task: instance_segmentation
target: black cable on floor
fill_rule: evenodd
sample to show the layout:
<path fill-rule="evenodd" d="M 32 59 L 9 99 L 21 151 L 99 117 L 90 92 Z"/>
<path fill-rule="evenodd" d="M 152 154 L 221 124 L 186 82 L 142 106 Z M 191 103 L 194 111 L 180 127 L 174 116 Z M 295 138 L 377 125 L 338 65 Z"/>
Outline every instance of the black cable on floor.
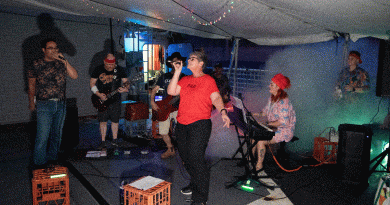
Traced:
<path fill-rule="evenodd" d="M 80 182 L 94 198 L 100 205 L 110 205 L 103 197 L 81 173 L 70 163 L 68 161 L 64 161 L 63 164 L 63 165 L 67 167 L 68 169 Z"/>

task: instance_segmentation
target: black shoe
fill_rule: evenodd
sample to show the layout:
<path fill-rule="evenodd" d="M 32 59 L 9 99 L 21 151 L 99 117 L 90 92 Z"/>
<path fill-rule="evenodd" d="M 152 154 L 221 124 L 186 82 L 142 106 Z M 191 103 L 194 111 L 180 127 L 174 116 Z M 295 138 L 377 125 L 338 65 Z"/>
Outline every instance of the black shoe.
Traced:
<path fill-rule="evenodd" d="M 185 195 L 191 195 L 192 194 L 192 190 L 190 186 L 190 185 L 187 186 L 181 189 L 181 193 Z"/>
<path fill-rule="evenodd" d="M 102 151 L 103 150 L 107 150 L 108 145 L 107 141 L 102 141 L 100 145 L 99 145 L 97 149 Z"/>
<path fill-rule="evenodd" d="M 111 141 L 111 145 L 114 147 L 119 147 L 119 140 L 118 139 L 114 139 Z"/>
<path fill-rule="evenodd" d="M 46 164 L 38 165 L 34 165 L 32 166 L 32 170 L 36 170 L 45 169 L 48 167 L 48 164 L 44 163 Z"/>

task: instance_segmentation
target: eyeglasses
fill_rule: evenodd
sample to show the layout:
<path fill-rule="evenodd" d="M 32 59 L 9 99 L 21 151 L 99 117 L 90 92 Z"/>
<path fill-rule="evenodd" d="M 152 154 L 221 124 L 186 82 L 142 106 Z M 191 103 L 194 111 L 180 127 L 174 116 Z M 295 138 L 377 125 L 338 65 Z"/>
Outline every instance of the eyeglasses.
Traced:
<path fill-rule="evenodd" d="M 199 58 L 196 57 L 191 57 L 187 60 L 190 61 L 192 61 Z"/>
<path fill-rule="evenodd" d="M 50 50 L 59 50 L 59 48 L 58 47 L 52 48 L 54 47 L 49 47 L 45 49 Z"/>

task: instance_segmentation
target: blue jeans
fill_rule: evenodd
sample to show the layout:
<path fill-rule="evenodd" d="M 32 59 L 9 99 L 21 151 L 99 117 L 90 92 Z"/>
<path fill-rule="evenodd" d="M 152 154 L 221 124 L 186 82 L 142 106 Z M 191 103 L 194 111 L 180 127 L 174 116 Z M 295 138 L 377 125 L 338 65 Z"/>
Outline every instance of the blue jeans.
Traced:
<path fill-rule="evenodd" d="M 58 159 L 58 152 L 60 148 L 61 141 L 62 135 L 62 131 L 65 119 L 66 113 L 66 101 L 53 101 L 50 100 L 46 101 L 37 101 L 37 133 L 35 141 L 35 146 L 33 155 L 34 165 L 43 165 L 49 161 L 53 161 Z"/>

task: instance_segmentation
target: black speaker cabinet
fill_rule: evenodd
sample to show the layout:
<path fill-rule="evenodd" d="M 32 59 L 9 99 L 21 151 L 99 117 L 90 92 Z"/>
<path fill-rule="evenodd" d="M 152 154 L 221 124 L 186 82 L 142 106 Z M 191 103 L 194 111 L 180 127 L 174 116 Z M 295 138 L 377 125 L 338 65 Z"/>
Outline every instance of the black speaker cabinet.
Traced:
<path fill-rule="evenodd" d="M 64 124 L 61 144 L 61 148 L 60 150 L 65 153 L 68 154 L 73 151 L 73 150 L 79 143 L 79 125 L 78 116 L 77 99 L 75 98 L 68 98 L 66 102 L 66 115 Z"/>
<path fill-rule="evenodd" d="M 378 96 L 390 96 L 390 41 L 381 40 L 380 43 L 379 53 L 378 60 L 378 68 L 377 77 L 376 94 Z"/>
<path fill-rule="evenodd" d="M 342 181 L 351 185 L 357 185 L 368 186 L 368 179 L 370 159 L 370 154 L 372 135 L 373 134 L 371 128 L 362 125 L 342 124 L 338 127 L 339 134 L 339 138 L 337 158 L 337 164 L 339 168 L 340 177 Z"/>

